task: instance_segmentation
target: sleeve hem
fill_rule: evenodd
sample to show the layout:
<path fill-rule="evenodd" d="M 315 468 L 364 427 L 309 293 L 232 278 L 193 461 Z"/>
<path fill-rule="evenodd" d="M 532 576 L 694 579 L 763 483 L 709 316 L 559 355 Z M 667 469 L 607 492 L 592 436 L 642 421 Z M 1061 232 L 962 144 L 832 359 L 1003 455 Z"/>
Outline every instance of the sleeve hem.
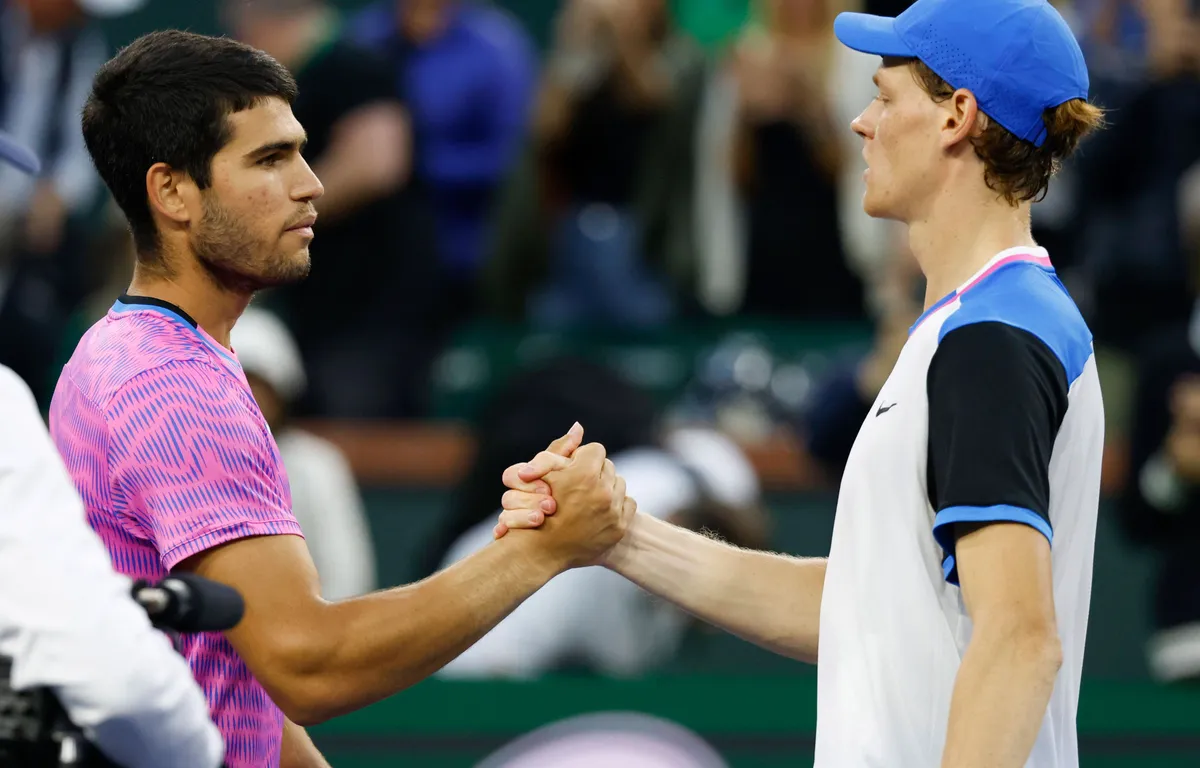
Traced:
<path fill-rule="evenodd" d="M 1053 544 L 1053 530 L 1050 524 L 1044 517 L 1029 509 L 1008 505 L 996 505 L 984 507 L 960 506 L 948 507 L 938 512 L 934 521 L 933 532 L 935 539 L 947 555 L 943 561 L 943 577 L 948 583 L 959 585 L 951 526 L 955 523 L 963 522 L 978 523 L 1013 522 L 1028 525 L 1044 535 L 1049 543 Z"/>
<path fill-rule="evenodd" d="M 295 535 L 304 538 L 299 524 L 293 519 L 281 518 L 276 520 L 258 521 L 244 521 L 205 532 L 182 542 L 162 553 L 161 558 L 164 567 L 169 570 L 182 561 L 195 554 L 238 539 L 264 535 Z"/>

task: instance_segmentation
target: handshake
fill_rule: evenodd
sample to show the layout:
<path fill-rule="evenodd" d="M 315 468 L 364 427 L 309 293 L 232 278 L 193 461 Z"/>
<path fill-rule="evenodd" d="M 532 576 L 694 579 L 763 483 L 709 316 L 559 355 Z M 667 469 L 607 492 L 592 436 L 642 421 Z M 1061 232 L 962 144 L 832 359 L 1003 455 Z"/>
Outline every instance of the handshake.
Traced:
<path fill-rule="evenodd" d="M 544 545 L 563 569 L 605 564 L 634 521 L 637 505 L 626 493 L 626 482 L 617 473 L 603 446 L 597 443 L 583 444 L 583 428 L 578 423 L 530 461 L 512 465 L 504 472 L 503 481 L 508 489 L 503 496 L 500 518 L 492 533 L 497 540 L 515 529 L 540 529 L 533 534 L 545 537 Z"/>

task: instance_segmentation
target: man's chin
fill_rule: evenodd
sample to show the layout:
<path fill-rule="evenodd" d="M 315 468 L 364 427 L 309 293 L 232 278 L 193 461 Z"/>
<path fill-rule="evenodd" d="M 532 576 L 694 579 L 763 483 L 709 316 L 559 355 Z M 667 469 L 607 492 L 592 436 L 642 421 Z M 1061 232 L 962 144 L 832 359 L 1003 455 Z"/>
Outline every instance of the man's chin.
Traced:
<path fill-rule="evenodd" d="M 280 287 L 300 282 L 307 278 L 311 269 L 311 262 L 306 249 L 303 259 L 287 265 L 285 269 L 264 277 L 262 288 Z"/>
<path fill-rule="evenodd" d="M 895 219 L 896 217 L 894 213 L 886 203 L 871 195 L 869 191 L 863 195 L 862 206 L 865 213 L 872 218 L 883 219 Z"/>
<path fill-rule="evenodd" d="M 241 269 L 232 268 L 226 265 L 209 262 L 205 264 L 214 280 L 226 289 L 241 293 L 251 293 L 267 289 L 286 286 L 300 282 L 308 276 L 311 268 L 311 261 L 306 247 L 302 252 L 285 261 L 271 265 L 271 269 L 267 269 L 251 272 Z"/>

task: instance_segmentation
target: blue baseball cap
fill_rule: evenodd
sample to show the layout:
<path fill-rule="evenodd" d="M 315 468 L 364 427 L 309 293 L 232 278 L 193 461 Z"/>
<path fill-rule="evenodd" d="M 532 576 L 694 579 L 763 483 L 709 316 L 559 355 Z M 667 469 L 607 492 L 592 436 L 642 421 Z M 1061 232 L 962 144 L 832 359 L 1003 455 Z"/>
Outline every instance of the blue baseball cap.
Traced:
<path fill-rule="evenodd" d="M 1016 136 L 1041 147 L 1047 135 L 1042 112 L 1073 99 L 1087 99 L 1090 81 L 1081 48 L 1065 20 L 1046 0 L 918 0 L 894 19 L 858 13 L 840 13 L 834 21 L 834 34 L 847 47 L 873 55 L 919 59 L 954 88 L 965 88 L 974 94 L 982 111 Z"/>
<path fill-rule="evenodd" d="M 40 163 L 37 157 L 31 150 L 19 143 L 9 135 L 0 130 L 0 160 L 8 162 L 23 171 L 30 174 L 36 174 L 40 172 Z"/>

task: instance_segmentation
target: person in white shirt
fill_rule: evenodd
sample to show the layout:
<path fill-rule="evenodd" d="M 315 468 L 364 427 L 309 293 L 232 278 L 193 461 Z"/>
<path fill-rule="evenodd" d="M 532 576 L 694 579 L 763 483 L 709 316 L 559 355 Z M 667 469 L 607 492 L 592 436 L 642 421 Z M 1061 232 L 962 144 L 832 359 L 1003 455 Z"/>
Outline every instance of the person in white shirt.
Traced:
<path fill-rule="evenodd" d="M 290 407 L 304 391 L 306 379 L 299 349 L 294 337 L 278 317 L 267 310 L 249 306 L 231 332 L 231 342 L 257 402 L 275 438 L 290 482 L 294 514 L 301 526 L 320 579 L 323 598 L 331 601 L 364 595 L 377 589 L 374 545 L 361 495 L 347 458 L 336 445 L 289 422 Z"/>
<path fill-rule="evenodd" d="M 52 689 L 70 719 L 110 759 L 127 768 L 212 768 L 221 764 L 225 750 L 220 735 L 210 719 L 204 695 L 166 636 L 152 628 L 145 611 L 130 598 L 130 580 L 115 573 L 102 543 L 86 522 L 83 505 L 49 436 L 29 387 L 8 368 L 0 365 L 0 655 L 11 659 L 11 686 L 17 691 L 43 687 Z M 39 164 L 35 156 L 8 136 L 0 134 L 0 160 L 34 174 Z"/>
<path fill-rule="evenodd" d="M 1102 111 L 1088 103 L 1088 74 L 1080 48 L 1063 18 L 1044 0 L 918 0 L 896 19 L 843 13 L 833 28 L 844 45 L 884 58 L 874 77 L 879 94 L 853 122 L 868 166 L 863 204 L 867 213 L 906 224 L 911 251 L 926 277 L 926 305 L 857 437 L 843 475 L 829 558 L 797 559 L 731 548 L 640 514 L 603 564 L 699 616 L 783 655 L 819 663 L 816 765 L 1071 768 L 1080 765 L 1075 725 L 1090 599 L 1104 432 L 1103 409 L 1090 331 L 1031 233 L 1031 202 L 1043 196 L 1055 168 L 1102 119 Z M 531 525 L 529 510 L 545 499 L 529 484 L 549 469 L 571 463 L 562 455 L 546 452 L 505 472 L 508 491 L 496 534 Z"/>

